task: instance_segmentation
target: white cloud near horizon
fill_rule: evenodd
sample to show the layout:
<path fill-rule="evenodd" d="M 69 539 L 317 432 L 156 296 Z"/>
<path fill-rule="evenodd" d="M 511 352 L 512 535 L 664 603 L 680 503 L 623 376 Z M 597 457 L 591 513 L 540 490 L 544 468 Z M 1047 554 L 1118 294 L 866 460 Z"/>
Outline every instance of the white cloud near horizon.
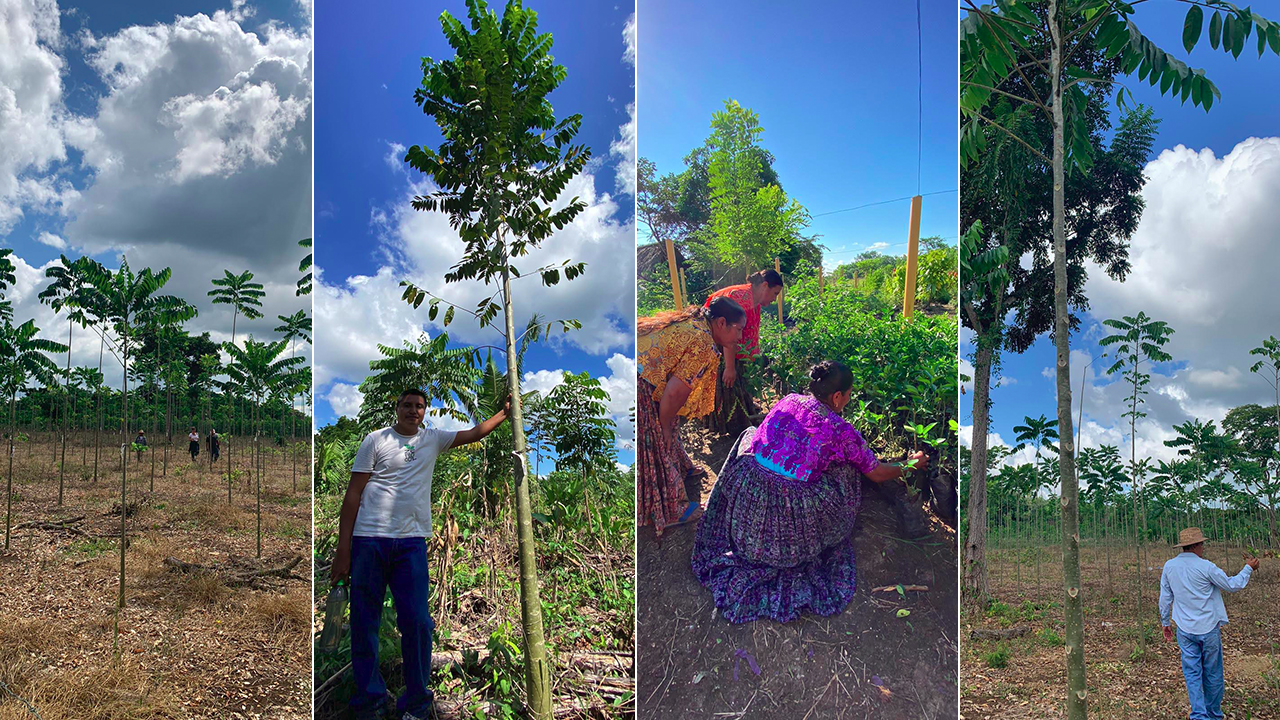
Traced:
<path fill-rule="evenodd" d="M 236 341 L 274 339 L 278 318 L 310 305 L 310 299 L 294 296 L 298 262 L 306 252 L 296 242 L 311 234 L 311 35 L 271 19 L 258 23 L 256 8 L 240 0 L 209 14 L 173 17 L 155 24 L 124 27 L 99 35 L 84 29 L 73 37 L 62 34 L 60 8 L 54 0 L 0 0 L 0 233 L 33 212 L 44 214 L 29 241 L 90 254 L 114 269 L 123 253 L 133 268 L 171 268 L 173 277 L 161 292 L 176 295 L 195 305 L 200 315 L 185 326 L 193 335 L 208 331 L 215 342 L 231 340 L 232 310 L 209 301 L 210 281 L 224 270 L 253 272 L 266 291 L 262 320 L 238 320 Z M 32 265 L 21 250 L 15 254 L 18 280 L 7 293 L 17 321 L 34 319 L 45 337 L 66 343 L 66 322 L 37 300 L 48 264 Z M 75 116 L 65 107 L 63 79 L 71 56 L 80 56 L 101 83 L 88 112 Z M 73 362 L 97 366 L 97 344 L 81 329 L 74 340 Z M 103 369 L 112 383 L 120 377 L 109 361 Z M 296 10 L 307 18 L 310 2 L 298 2 Z M 299 355 L 309 355 L 309 345 L 298 343 Z"/>
<path fill-rule="evenodd" d="M 1195 418 L 1220 424 L 1230 409 L 1248 403 L 1275 404 L 1272 388 L 1248 368 L 1256 358 L 1248 353 L 1271 335 L 1280 336 L 1280 303 L 1267 301 L 1265 294 L 1280 274 L 1280 202 L 1280 138 L 1248 138 L 1220 158 L 1208 149 L 1196 151 L 1181 145 L 1162 152 L 1144 168 L 1148 181 L 1142 193 L 1147 206 L 1130 245 L 1131 273 L 1124 283 L 1113 282 L 1098 267 L 1091 267 L 1086 291 L 1094 319 L 1132 316 L 1143 310 L 1152 318 L 1168 322 L 1175 332 L 1165 350 L 1175 358 L 1176 369 L 1163 365 L 1153 370 L 1144 409 L 1148 416 L 1136 424 L 1136 456 L 1169 461 L 1177 452 L 1163 444 L 1176 436 L 1173 426 Z M 1124 418 L 1131 390 L 1118 375 L 1105 375 L 1115 357 L 1103 359 L 1080 349 L 1071 350 L 1072 420 L 1076 419 L 1084 402 L 1080 446 L 1116 445 L 1127 459 L 1133 446 L 1128 420 Z M 1083 336 L 1094 341 L 1112 331 L 1096 322 L 1083 330 Z M 1041 402 L 1045 415 L 1054 416 L 1052 389 Z M 1053 368 L 1044 368 L 1042 376 L 1053 379 Z"/>

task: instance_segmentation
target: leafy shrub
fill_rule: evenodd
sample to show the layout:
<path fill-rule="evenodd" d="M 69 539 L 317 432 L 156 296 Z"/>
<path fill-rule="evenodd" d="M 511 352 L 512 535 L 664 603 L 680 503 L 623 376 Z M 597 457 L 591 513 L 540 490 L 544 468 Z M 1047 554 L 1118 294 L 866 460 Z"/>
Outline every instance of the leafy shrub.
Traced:
<path fill-rule="evenodd" d="M 879 420 L 875 426 L 858 426 L 871 441 L 888 428 L 898 437 L 898 427 L 926 419 L 946 427 L 945 420 L 955 418 L 957 394 L 957 319 L 953 316 L 932 316 L 917 314 L 907 321 L 891 306 L 872 295 L 865 294 L 847 282 L 833 282 L 820 292 L 816 279 L 803 277 L 787 289 L 789 328 L 768 318 L 761 325 L 762 351 L 771 358 L 770 371 L 779 376 L 783 391 L 803 391 L 811 365 L 823 359 L 839 360 L 849 366 L 854 376 L 854 391 L 850 409 Z"/>
<path fill-rule="evenodd" d="M 1035 635 L 1037 642 L 1048 647 L 1064 646 L 1064 638 L 1053 629 L 1046 627 L 1042 627 Z"/>
<path fill-rule="evenodd" d="M 982 654 L 981 658 L 988 667 L 995 668 L 1006 668 L 1010 654 L 1010 650 L 1006 644 L 1000 643 L 996 648 L 989 652 Z"/>

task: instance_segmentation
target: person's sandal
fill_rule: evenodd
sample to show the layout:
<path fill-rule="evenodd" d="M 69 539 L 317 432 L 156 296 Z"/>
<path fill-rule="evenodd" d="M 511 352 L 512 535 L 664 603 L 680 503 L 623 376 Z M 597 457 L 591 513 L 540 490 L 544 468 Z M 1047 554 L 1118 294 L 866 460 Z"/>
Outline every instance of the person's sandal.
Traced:
<path fill-rule="evenodd" d="M 703 510 L 700 504 L 695 502 L 690 502 L 687 508 L 678 520 L 667 524 L 667 527 L 672 527 L 684 525 L 696 522 L 703 514 Z"/>

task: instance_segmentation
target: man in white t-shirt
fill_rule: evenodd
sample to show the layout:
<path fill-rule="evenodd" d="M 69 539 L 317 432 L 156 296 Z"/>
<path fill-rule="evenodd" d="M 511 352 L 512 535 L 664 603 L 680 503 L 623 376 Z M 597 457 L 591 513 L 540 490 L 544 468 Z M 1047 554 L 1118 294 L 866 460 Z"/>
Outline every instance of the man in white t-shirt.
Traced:
<path fill-rule="evenodd" d="M 428 609 L 429 566 L 425 539 L 431 536 L 431 480 L 436 459 L 444 450 L 480 441 L 507 419 L 509 405 L 476 427 L 456 432 L 423 427 L 427 398 L 420 390 L 405 390 L 397 400 L 395 425 L 368 433 L 354 458 L 350 482 L 341 507 L 337 549 L 330 573 L 333 585 L 350 577 L 350 604 L 352 667 L 356 688 L 349 703 L 357 720 L 371 720 L 394 717 L 404 720 L 423 720 L 428 717 L 434 699 L 429 682 L 433 622 Z M 391 712 L 386 686 L 378 668 L 378 636 L 384 599 L 389 586 L 395 603 L 402 648 L 405 691 Z"/>

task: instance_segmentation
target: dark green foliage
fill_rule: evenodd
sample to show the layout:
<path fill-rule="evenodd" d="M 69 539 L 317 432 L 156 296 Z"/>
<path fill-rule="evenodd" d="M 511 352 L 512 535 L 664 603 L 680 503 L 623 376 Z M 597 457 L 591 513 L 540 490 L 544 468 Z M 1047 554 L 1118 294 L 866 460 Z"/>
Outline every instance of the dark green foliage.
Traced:
<path fill-rule="evenodd" d="M 853 398 L 845 413 L 868 439 L 903 437 L 902 427 L 910 422 L 936 422 L 945 428 L 947 420 L 955 418 L 958 389 L 956 375 L 957 330 L 955 316 L 918 314 L 910 320 L 903 320 L 896 309 L 853 288 L 851 283 L 830 283 L 820 295 L 816 279 L 803 278 L 788 288 L 789 314 L 794 326 L 786 330 L 772 319 L 762 324 L 761 348 L 771 358 L 770 371 L 778 376 L 784 389 L 803 393 L 811 365 L 825 359 L 839 360 L 849 366 L 854 376 Z"/>

